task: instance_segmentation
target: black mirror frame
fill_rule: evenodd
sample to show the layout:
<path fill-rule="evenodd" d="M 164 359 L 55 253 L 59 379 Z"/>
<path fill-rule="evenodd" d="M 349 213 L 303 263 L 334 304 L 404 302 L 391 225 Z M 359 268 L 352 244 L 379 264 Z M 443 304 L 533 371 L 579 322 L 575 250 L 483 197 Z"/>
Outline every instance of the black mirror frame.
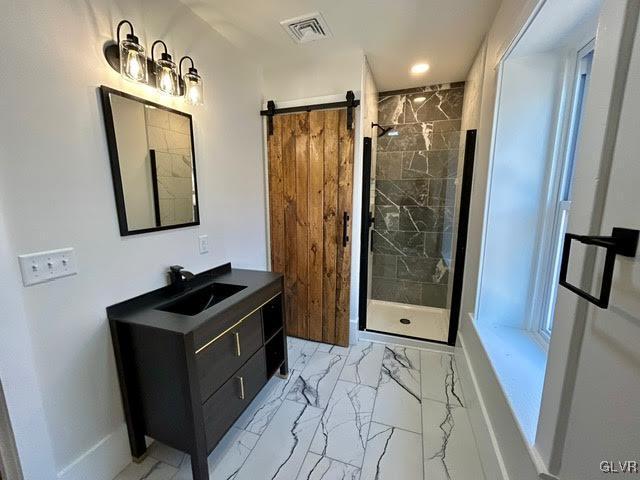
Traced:
<path fill-rule="evenodd" d="M 100 90 L 110 161 L 119 227 L 121 236 L 127 236 L 187 227 L 200 225 L 200 219 L 196 164 L 192 115 L 122 92 L 103 85 Z M 193 167 L 194 186 L 196 201 L 195 210 L 195 221 L 186 223 L 133 230 L 129 230 L 127 221 L 124 194 L 115 132 L 115 128 L 110 98 L 112 94 L 140 102 L 140 103 L 189 118 Z"/>

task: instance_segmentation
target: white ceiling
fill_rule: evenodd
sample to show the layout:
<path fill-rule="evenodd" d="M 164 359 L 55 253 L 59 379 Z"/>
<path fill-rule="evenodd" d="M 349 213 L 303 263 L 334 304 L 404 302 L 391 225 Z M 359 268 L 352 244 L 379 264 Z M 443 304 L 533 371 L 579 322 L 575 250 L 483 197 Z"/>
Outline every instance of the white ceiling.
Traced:
<path fill-rule="evenodd" d="M 475 55 L 496 13 L 501 0 L 181 0 L 230 42 L 252 54 L 258 63 L 277 65 L 283 65 L 307 62 L 312 59 L 328 56 L 338 51 L 361 51 L 368 57 L 378 88 L 382 91 L 464 80 Z M 306 44 L 296 45 L 280 25 L 280 21 L 316 11 L 322 12 L 334 37 Z M 425 62 L 431 65 L 430 71 L 420 76 L 411 76 L 409 67 L 416 62 Z"/>

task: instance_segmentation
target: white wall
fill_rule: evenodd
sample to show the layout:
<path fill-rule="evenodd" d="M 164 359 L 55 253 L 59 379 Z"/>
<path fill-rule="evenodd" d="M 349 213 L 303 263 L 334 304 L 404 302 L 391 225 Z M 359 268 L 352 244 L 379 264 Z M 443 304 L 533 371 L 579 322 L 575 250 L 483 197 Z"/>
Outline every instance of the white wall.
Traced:
<path fill-rule="evenodd" d="M 476 297 L 480 264 L 488 176 L 490 164 L 490 156 L 497 84 L 497 69 L 498 61 L 514 39 L 537 4 L 539 0 L 504 0 L 486 37 L 486 48 L 484 74 L 482 86 L 482 99 L 479 120 L 471 204 L 464 276 L 461 315 L 474 315 L 476 306 Z"/>
<path fill-rule="evenodd" d="M 336 52 L 331 56 L 315 58 L 304 63 L 287 63 L 285 58 L 281 64 L 269 64 L 263 66 L 263 101 L 272 100 L 279 102 L 340 94 L 344 98 L 346 91 L 351 90 L 357 93 L 360 89 L 362 74 L 363 53 L 357 49 L 352 51 Z"/>
<path fill-rule="evenodd" d="M 180 3 L 170 0 L 114 0 L 76 1 L 53 0 L 46 2 L 8 2 L 0 19 L 0 41 L 5 51 L 0 71 L 5 90 L 0 98 L 0 126 L 2 213 L 7 237 L 2 239 L 3 295 L 0 367 L 25 471 L 32 472 L 46 464 L 46 447 L 40 455 L 33 452 L 49 431 L 56 471 L 60 472 L 78 459 L 78 463 L 65 470 L 65 478 L 78 478 L 86 465 L 104 464 L 104 469 L 91 471 L 91 479 L 109 478 L 128 461 L 119 391 L 105 313 L 105 306 L 166 284 L 165 271 L 169 264 L 179 263 L 196 272 L 229 260 L 239 267 L 266 267 L 263 165 L 261 160 L 260 81 L 257 68 Z M 193 111 L 202 226 L 127 238 L 119 237 L 109 162 L 97 87 L 103 84 L 160 102 L 166 101 L 149 89 L 124 82 L 108 65 L 102 55 L 103 44 L 115 36 L 114 27 L 121 18 L 130 18 L 146 45 L 162 37 L 176 54 L 192 54 L 205 82 L 205 107 Z M 69 246 L 76 248 L 80 275 L 28 288 L 21 287 L 15 266 L 17 254 Z M 211 254 L 197 255 L 197 235 L 209 234 Z M 39 388 L 47 428 L 37 421 Z M 15 347 L 6 349 L 4 340 L 18 336 Z M 29 364 L 34 366 L 36 385 L 30 379 Z M 169 105 L 187 111 L 180 100 Z M 53 478 L 32 473 L 28 479 Z"/>
<path fill-rule="evenodd" d="M 532 287 L 532 276 L 536 263 L 539 227 L 544 207 L 543 197 L 546 192 L 550 159 L 550 150 L 553 140 L 558 98 L 561 91 L 562 65 L 561 57 L 555 54 L 511 58 L 504 62 L 501 81 L 501 90 L 496 123 L 493 164 L 491 168 L 489 202 L 487 211 L 485 245 L 477 321 L 522 328 L 527 325 Z"/>

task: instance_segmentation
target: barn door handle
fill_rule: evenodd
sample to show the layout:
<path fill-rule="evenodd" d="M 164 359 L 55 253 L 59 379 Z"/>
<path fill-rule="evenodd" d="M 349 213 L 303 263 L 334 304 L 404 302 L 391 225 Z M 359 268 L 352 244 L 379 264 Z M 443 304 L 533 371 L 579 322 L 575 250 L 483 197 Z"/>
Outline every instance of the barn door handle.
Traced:
<path fill-rule="evenodd" d="M 567 233 L 565 234 L 561 264 L 559 285 L 561 285 L 597 306 L 604 309 L 608 308 L 612 284 L 616 254 L 629 257 L 635 257 L 637 248 L 640 231 L 614 227 L 611 236 L 586 236 Z M 578 241 L 584 244 L 598 246 L 606 249 L 606 255 L 599 297 L 594 296 L 569 283 L 566 279 L 567 275 L 571 244 L 572 240 Z"/>
<path fill-rule="evenodd" d="M 350 219 L 348 212 L 345 211 L 343 214 L 343 230 L 342 243 L 345 248 L 347 244 L 350 239 L 349 240 L 348 231 L 348 223 Z"/>

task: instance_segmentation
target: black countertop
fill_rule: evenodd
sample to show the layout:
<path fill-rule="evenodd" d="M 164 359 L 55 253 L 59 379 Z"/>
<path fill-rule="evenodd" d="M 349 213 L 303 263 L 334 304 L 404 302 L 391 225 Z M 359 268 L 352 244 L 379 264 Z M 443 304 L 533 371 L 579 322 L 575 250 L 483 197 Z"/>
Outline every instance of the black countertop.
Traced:
<path fill-rule="evenodd" d="M 198 274 L 185 283 L 185 288 L 178 289 L 174 286 L 170 285 L 107 307 L 107 315 L 110 320 L 157 328 L 177 333 L 185 334 L 196 330 L 213 317 L 223 313 L 252 296 L 261 290 L 267 289 L 277 282 L 281 282 L 282 274 L 273 272 L 238 269 L 232 268 L 230 263 L 205 271 Z M 197 314 L 192 316 L 163 311 L 156 308 L 209 285 L 215 282 L 246 286 L 244 289 Z"/>

